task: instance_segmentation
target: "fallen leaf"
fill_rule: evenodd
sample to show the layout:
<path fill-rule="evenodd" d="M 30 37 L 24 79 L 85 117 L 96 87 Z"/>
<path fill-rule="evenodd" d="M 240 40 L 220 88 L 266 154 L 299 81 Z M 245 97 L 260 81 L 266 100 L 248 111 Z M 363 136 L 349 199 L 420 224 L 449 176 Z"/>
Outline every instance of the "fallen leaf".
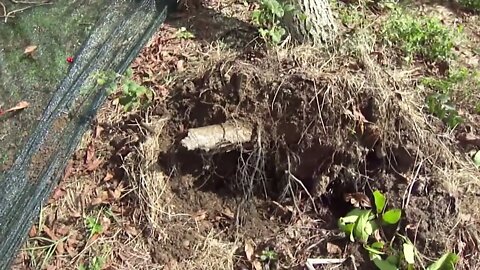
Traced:
<path fill-rule="evenodd" d="M 101 223 L 102 227 L 104 232 L 108 232 L 108 228 L 109 229 L 111 224 L 111 220 L 107 217 L 103 217 Z"/>
<path fill-rule="evenodd" d="M 95 127 L 95 133 L 94 138 L 99 138 L 101 134 L 101 133 L 104 129 L 102 126 L 98 125 Z"/>
<path fill-rule="evenodd" d="M 203 220 L 207 217 L 207 211 L 204 210 L 200 210 L 202 211 L 198 211 L 196 214 L 195 213 L 193 217 L 196 222 Z"/>
<path fill-rule="evenodd" d="M 65 249 L 66 249 L 67 252 L 69 256 L 73 258 L 74 257 L 77 255 L 76 249 L 68 244 Z"/>
<path fill-rule="evenodd" d="M 255 270 L 261 270 L 263 269 L 262 266 L 261 262 L 260 262 L 256 260 L 253 262 L 252 263 L 252 264 Z"/>
<path fill-rule="evenodd" d="M 64 196 L 66 193 L 62 188 L 58 187 L 57 186 L 53 192 L 52 197 L 53 200 L 57 200 Z"/>
<path fill-rule="evenodd" d="M 2 112 L 5 113 L 21 110 L 26 108 L 29 107 L 30 104 L 29 103 L 25 101 L 20 101 L 22 102 L 17 103 L 17 105 L 11 108 L 4 111 Z"/>
<path fill-rule="evenodd" d="M 64 245 L 63 241 L 58 241 L 56 247 L 57 256 L 58 255 L 63 255 L 65 252 Z"/>
<path fill-rule="evenodd" d="M 327 247 L 327 252 L 330 254 L 341 254 L 342 252 L 342 251 L 338 245 L 328 242 L 327 241 L 326 249 Z"/>
<path fill-rule="evenodd" d="M 88 164 L 94 159 L 95 153 L 95 147 L 93 141 L 94 140 L 90 141 L 88 145 L 86 150 L 84 164 Z"/>
<path fill-rule="evenodd" d="M 461 142 L 465 144 L 468 144 L 476 146 L 480 146 L 480 136 L 476 135 L 472 133 L 460 133 L 457 137 L 457 139 Z"/>
<path fill-rule="evenodd" d="M 344 197 L 345 201 L 350 203 L 354 206 L 358 208 L 359 207 L 371 207 L 371 203 L 369 198 L 364 194 L 359 192 L 355 192 L 357 193 L 348 193 L 344 194 Z"/>
<path fill-rule="evenodd" d="M 37 234 L 37 229 L 35 225 L 33 225 L 29 231 L 29 234 L 28 234 L 30 238 L 32 238 L 36 236 Z"/>
<path fill-rule="evenodd" d="M 244 252 L 245 250 L 246 257 L 248 261 L 251 261 L 254 253 L 254 247 L 255 243 L 250 239 L 248 239 L 245 243 Z"/>
<path fill-rule="evenodd" d="M 68 177 L 72 175 L 74 170 L 73 165 L 73 160 L 69 160 L 64 170 L 64 174 L 62 180 L 63 181 L 65 181 Z"/>
<path fill-rule="evenodd" d="M 70 231 L 68 227 L 67 226 L 63 226 L 59 228 L 56 231 L 59 235 L 64 236 L 66 236 Z"/>
<path fill-rule="evenodd" d="M 222 213 L 222 214 L 231 219 L 234 219 L 235 218 L 235 214 L 227 207 L 228 208 L 225 208 L 223 212 Z"/>
<path fill-rule="evenodd" d="M 184 69 L 184 62 L 183 60 L 179 60 L 176 64 L 177 71 L 182 72 Z"/>
<path fill-rule="evenodd" d="M 36 45 L 29 45 L 31 46 L 27 46 L 24 51 L 24 54 L 29 55 L 31 55 L 36 51 L 37 47 Z"/>
<path fill-rule="evenodd" d="M 55 233 L 46 226 L 43 226 L 43 231 L 50 239 L 55 241 L 58 240 L 58 237 L 54 234 Z"/>
<path fill-rule="evenodd" d="M 87 164 L 86 169 L 86 171 L 90 172 L 96 170 L 103 161 L 103 159 L 99 159 L 95 158 L 91 163 Z"/>
<path fill-rule="evenodd" d="M 107 173 L 106 175 L 103 179 L 103 181 L 106 182 L 110 181 L 114 177 L 112 173 L 108 172 Z"/>
<path fill-rule="evenodd" d="M 98 198 L 93 199 L 90 204 L 93 206 L 102 204 L 104 201 L 102 198 L 96 197 Z"/>
<path fill-rule="evenodd" d="M 124 231 L 129 235 L 133 237 L 138 235 L 139 234 L 136 228 L 132 226 L 128 225 L 127 224 L 124 228 Z"/>
<path fill-rule="evenodd" d="M 71 211 L 70 213 L 70 217 L 76 218 L 80 218 L 82 216 L 80 212 L 76 211 Z"/>

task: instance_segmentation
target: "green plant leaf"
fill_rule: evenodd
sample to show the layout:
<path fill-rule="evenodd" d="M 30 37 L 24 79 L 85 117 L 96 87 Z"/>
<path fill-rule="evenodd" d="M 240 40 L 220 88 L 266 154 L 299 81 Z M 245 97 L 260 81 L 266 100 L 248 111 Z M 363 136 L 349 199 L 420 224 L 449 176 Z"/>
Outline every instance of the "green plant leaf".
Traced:
<path fill-rule="evenodd" d="M 371 210 L 367 210 L 360 215 L 356 221 L 353 233 L 354 233 L 355 239 L 357 239 L 362 243 L 366 243 L 369 237 L 373 231 L 372 228 L 371 224 L 369 221 Z"/>
<path fill-rule="evenodd" d="M 383 247 L 383 243 L 381 242 L 376 242 L 371 245 L 371 246 L 364 244 L 363 246 L 369 253 L 370 259 L 373 260 L 375 256 L 373 255 L 382 255 L 386 253 L 382 251 Z"/>
<path fill-rule="evenodd" d="M 374 264 L 381 270 L 398 270 L 398 268 L 397 266 L 390 263 L 389 261 L 383 260 L 376 258 L 377 259 L 373 259 Z"/>
<path fill-rule="evenodd" d="M 415 261 L 415 248 L 413 244 L 408 242 L 403 244 L 403 251 L 405 259 L 405 261 L 409 264 L 414 265 Z"/>
<path fill-rule="evenodd" d="M 395 224 L 400 220 L 402 212 L 401 213 L 401 209 L 392 209 L 385 212 L 382 217 L 383 221 L 388 224 Z"/>
<path fill-rule="evenodd" d="M 377 214 L 379 214 L 383 212 L 385 206 L 386 200 L 385 196 L 379 191 L 377 190 L 376 189 L 373 193 L 374 198 L 374 202 L 376 207 Z"/>
<path fill-rule="evenodd" d="M 394 255 L 389 255 L 386 260 L 387 261 L 391 264 L 394 265 L 398 265 L 399 263 L 399 257 Z"/>
<path fill-rule="evenodd" d="M 480 167 L 480 150 L 478 151 L 477 151 L 475 155 L 473 157 L 473 161 L 476 166 Z"/>
<path fill-rule="evenodd" d="M 429 266 L 428 265 L 427 270 L 453 270 L 455 269 L 455 265 L 459 258 L 457 254 L 452 253 L 449 253 L 445 254 L 435 262 Z"/>

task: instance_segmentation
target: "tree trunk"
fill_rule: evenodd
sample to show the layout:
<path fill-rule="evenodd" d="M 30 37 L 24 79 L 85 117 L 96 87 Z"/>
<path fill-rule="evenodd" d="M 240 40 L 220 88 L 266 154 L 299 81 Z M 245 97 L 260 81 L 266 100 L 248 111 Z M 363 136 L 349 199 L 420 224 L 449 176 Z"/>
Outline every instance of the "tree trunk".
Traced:
<path fill-rule="evenodd" d="M 293 4 L 298 12 L 294 15 L 284 16 L 284 24 L 294 41 L 303 43 L 307 42 L 311 42 L 315 44 L 331 42 L 335 37 L 337 33 L 337 29 L 328 0 L 286 0 L 288 3 Z"/>

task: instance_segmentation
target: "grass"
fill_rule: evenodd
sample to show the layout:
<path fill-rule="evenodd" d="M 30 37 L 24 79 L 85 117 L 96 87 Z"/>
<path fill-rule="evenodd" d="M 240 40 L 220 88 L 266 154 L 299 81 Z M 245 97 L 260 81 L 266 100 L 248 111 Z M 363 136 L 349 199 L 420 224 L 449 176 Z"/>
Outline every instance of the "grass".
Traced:
<path fill-rule="evenodd" d="M 460 5 L 464 7 L 466 9 L 475 12 L 480 12 L 480 0 L 459 0 Z"/>
<path fill-rule="evenodd" d="M 477 71 L 464 68 L 460 68 L 450 72 L 445 78 L 428 77 L 422 79 L 421 83 L 433 91 L 433 93 L 429 94 L 426 101 L 427 107 L 429 112 L 444 121 L 447 126 L 452 129 L 464 122 L 463 119 L 459 114 L 456 108 L 459 105 L 465 108 L 470 108 L 470 113 L 479 113 L 476 111 L 480 104 L 477 97 L 480 84 L 480 73 Z"/>
<path fill-rule="evenodd" d="M 401 8 L 395 8 L 385 24 L 383 31 L 383 35 L 385 39 L 390 45 L 394 45 L 399 47 L 403 53 L 407 62 L 411 62 L 416 57 L 423 57 L 429 61 L 445 61 L 450 60 L 454 57 L 453 50 L 459 35 L 463 29 L 460 27 L 452 29 L 442 24 L 439 19 L 433 17 L 423 16 L 419 17 Z"/>

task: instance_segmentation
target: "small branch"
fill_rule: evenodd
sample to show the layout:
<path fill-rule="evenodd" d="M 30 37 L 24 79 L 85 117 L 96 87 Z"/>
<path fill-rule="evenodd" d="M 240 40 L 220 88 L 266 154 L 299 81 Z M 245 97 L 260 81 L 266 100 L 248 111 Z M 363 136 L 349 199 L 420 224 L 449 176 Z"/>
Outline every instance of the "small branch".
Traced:
<path fill-rule="evenodd" d="M 52 4 L 51 2 L 47 1 L 36 2 L 26 1 L 21 1 L 9 0 L 14 4 L 27 4 L 28 6 L 12 10 L 13 11 L 8 11 L 5 5 L 1 1 L 0 4 L 1 8 L 2 6 L 3 14 L 0 14 L 0 18 L 4 18 L 4 23 L 7 23 L 9 17 L 10 18 L 14 18 L 16 13 L 19 13 L 31 8 L 40 6 L 45 5 Z"/>

